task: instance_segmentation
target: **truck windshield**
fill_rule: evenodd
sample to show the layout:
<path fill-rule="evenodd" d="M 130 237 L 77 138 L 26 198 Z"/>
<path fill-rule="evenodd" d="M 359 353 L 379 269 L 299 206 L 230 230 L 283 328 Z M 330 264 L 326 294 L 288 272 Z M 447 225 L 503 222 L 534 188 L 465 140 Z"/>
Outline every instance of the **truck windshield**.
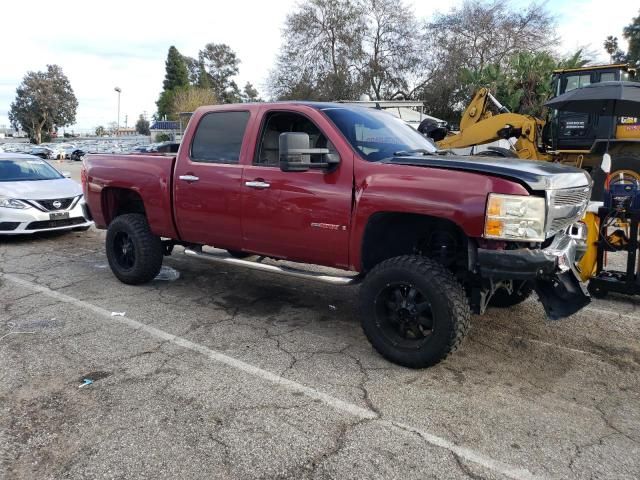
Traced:
<path fill-rule="evenodd" d="M 369 161 L 381 161 L 395 156 L 428 154 L 437 152 L 437 148 L 418 132 L 401 120 L 388 113 L 372 109 L 360 108 L 353 108 L 329 107 L 322 110 L 336 126 L 351 144 L 361 155 L 365 159 Z"/>
<path fill-rule="evenodd" d="M 13 160 L 0 160 L 0 182 L 31 181 L 60 179 L 64 177 L 44 161 L 37 159 L 17 159 Z"/>

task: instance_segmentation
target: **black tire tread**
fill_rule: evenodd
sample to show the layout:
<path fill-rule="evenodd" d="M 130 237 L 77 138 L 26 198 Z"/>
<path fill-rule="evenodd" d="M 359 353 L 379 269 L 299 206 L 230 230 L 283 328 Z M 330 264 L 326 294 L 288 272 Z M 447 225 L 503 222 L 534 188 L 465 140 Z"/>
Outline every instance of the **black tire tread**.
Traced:
<path fill-rule="evenodd" d="M 390 269 L 405 269 L 413 271 L 437 284 L 442 292 L 447 292 L 442 297 L 446 300 L 448 308 L 452 313 L 454 318 L 453 325 L 447 343 L 440 356 L 434 360 L 424 363 L 419 361 L 413 362 L 403 362 L 403 365 L 412 368 L 420 368 L 435 365 L 457 350 L 471 327 L 471 312 L 468 299 L 462 286 L 448 270 L 441 264 L 428 258 L 417 255 L 406 255 L 388 259 L 378 264 L 370 271 L 365 279 L 365 285 L 367 279 Z M 366 335 L 370 342 L 377 348 L 369 333 L 364 329 Z M 384 356 L 384 352 L 378 351 Z"/>
<path fill-rule="evenodd" d="M 163 258 L 163 250 L 161 239 L 152 233 L 146 218 L 143 214 L 132 213 L 121 215 L 115 218 L 109 226 L 106 246 L 108 261 L 115 276 L 124 283 L 132 285 L 137 285 L 150 282 L 158 275 L 162 266 Z M 137 243 L 134 239 L 136 250 L 136 263 L 131 272 L 121 272 L 115 262 L 110 255 L 110 233 L 124 229 L 128 230 L 132 237 L 137 238 Z"/>

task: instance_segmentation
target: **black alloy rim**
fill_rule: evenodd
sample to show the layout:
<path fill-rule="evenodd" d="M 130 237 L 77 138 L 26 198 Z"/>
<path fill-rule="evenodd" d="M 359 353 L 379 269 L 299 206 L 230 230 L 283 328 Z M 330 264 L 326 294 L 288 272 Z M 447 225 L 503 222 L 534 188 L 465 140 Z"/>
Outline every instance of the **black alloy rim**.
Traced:
<path fill-rule="evenodd" d="M 414 285 L 407 283 L 395 283 L 386 285 L 378 294 L 375 303 L 376 324 L 382 333 L 390 343 L 397 347 L 408 349 L 414 349 L 421 348 L 433 335 L 436 323 L 430 301 L 422 291 Z"/>
<path fill-rule="evenodd" d="M 135 261 L 135 250 L 133 242 L 130 236 L 125 232 L 119 232 L 115 235 L 114 242 L 114 252 L 116 261 L 119 266 L 127 270 L 133 268 Z"/>

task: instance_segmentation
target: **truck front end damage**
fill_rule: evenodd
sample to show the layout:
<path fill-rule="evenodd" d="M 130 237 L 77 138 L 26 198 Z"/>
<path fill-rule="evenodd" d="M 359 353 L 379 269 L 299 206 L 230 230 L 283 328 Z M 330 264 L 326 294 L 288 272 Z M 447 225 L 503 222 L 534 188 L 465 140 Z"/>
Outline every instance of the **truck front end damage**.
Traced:
<path fill-rule="evenodd" d="M 586 287 L 581 281 L 577 265 L 586 250 L 586 225 L 580 222 L 588 205 L 592 185 L 588 176 L 571 174 L 566 176 L 560 175 L 552 178 L 548 188 L 528 196 L 518 196 L 490 194 L 487 203 L 484 237 L 473 250 L 470 257 L 474 269 L 481 279 L 481 287 L 475 289 L 471 300 L 476 310 L 482 313 L 497 290 L 506 289 L 510 294 L 517 286 L 528 282 L 533 285 L 549 319 L 556 320 L 572 315 L 588 304 L 590 300 Z"/>
<path fill-rule="evenodd" d="M 504 249 L 494 249 L 478 248 L 476 252 L 478 272 L 487 286 L 479 293 L 476 310 L 483 311 L 493 294 L 500 288 L 513 289 L 518 282 L 525 281 L 533 282 L 537 294 L 549 319 L 556 320 L 572 315 L 588 304 L 590 300 L 586 287 L 581 281 L 576 265 L 586 245 L 583 224 L 577 224 L 564 232 L 558 233 L 547 248 L 536 249 L 526 248 Z"/>

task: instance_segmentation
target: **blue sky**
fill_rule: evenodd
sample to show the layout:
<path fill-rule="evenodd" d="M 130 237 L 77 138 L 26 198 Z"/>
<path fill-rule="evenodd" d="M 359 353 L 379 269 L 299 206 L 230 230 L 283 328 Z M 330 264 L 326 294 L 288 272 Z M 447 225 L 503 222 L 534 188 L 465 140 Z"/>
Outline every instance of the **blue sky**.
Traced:
<path fill-rule="evenodd" d="M 250 81 L 263 92 L 265 79 L 280 46 L 280 30 L 287 13 L 295 6 L 297 0 L 249 0 L 234 2 L 214 0 L 206 2 L 156 0 L 151 2 L 113 0 L 99 5 L 76 1 L 52 3 L 36 0 L 29 3 L 28 12 L 22 2 L 7 2 L 0 6 L 1 17 L 4 21 L 0 33 L 2 52 L 0 58 L 0 126 L 8 125 L 7 112 L 23 75 L 30 70 L 42 70 L 48 62 L 61 65 L 71 82 L 79 101 L 76 129 L 88 129 L 115 121 L 117 108 L 116 85 L 122 89 L 121 124 L 126 114 L 130 126 L 141 112 L 153 113 L 164 75 L 164 62 L 168 47 L 173 44 L 184 54 L 194 56 L 206 42 L 228 43 L 242 60 L 238 84 Z M 586 46 L 607 61 L 601 45 L 606 36 L 612 34 L 621 38 L 622 29 L 640 10 L 638 0 L 549 0 L 546 7 L 559 17 L 560 52 L 565 53 Z M 407 0 L 419 17 L 430 17 L 434 11 L 435 1 Z M 461 4 L 463 0 L 439 0 L 436 7 L 442 11 Z M 527 6 L 531 2 L 516 0 L 511 4 Z"/>

